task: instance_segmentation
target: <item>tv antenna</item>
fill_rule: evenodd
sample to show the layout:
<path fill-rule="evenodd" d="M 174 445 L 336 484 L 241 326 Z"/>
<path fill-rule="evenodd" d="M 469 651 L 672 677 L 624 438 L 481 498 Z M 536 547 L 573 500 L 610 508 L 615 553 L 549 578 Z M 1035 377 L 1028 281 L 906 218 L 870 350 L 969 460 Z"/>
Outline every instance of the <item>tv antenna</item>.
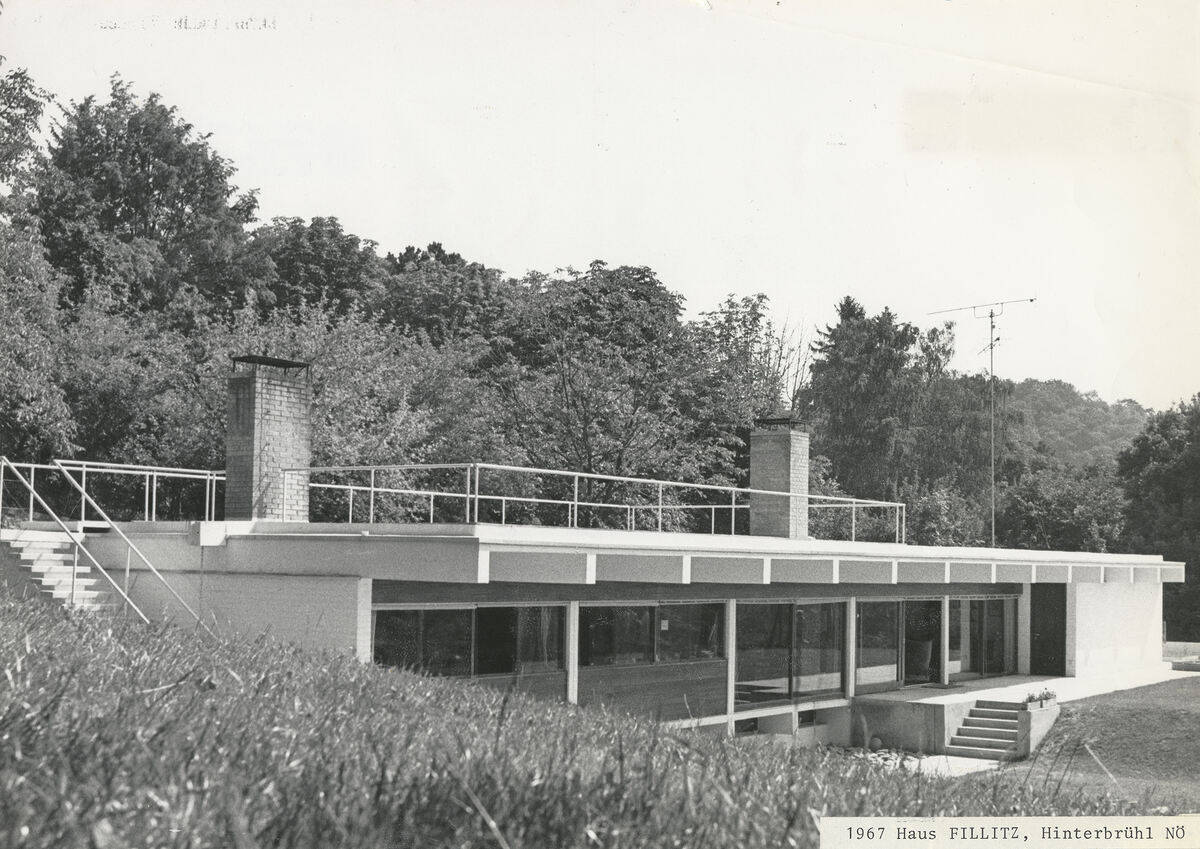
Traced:
<path fill-rule="evenodd" d="M 976 319 L 987 317 L 989 321 L 989 343 L 983 350 L 989 351 L 990 445 L 991 490 L 990 513 L 991 547 L 996 547 L 995 532 L 996 480 L 995 463 L 996 458 L 995 445 L 995 381 L 994 358 L 995 349 L 1000 340 L 996 333 L 996 318 L 1003 314 L 1006 306 L 1012 304 L 1036 302 L 1036 298 L 1024 298 L 997 302 L 978 304 L 936 311 L 928 314 L 935 315 L 971 310 Z"/>

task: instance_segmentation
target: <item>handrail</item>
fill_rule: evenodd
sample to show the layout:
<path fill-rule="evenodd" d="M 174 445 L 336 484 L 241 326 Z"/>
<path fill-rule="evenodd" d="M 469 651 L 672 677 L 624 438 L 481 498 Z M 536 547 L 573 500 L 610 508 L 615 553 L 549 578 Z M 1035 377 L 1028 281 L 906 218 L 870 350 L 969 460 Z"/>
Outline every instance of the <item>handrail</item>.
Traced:
<path fill-rule="evenodd" d="M 35 490 L 31 482 L 27 481 L 14 464 L 4 456 L 0 454 L 0 469 L 8 468 L 19 482 L 23 484 L 30 494 L 41 506 L 45 511 L 74 542 L 77 551 L 82 551 L 96 568 L 121 596 L 129 607 L 148 625 L 150 621 L 148 618 L 108 573 L 82 542 L 82 534 L 73 533 L 61 519 Z"/>
<path fill-rule="evenodd" d="M 60 463 L 66 468 L 80 472 L 83 485 L 86 490 L 88 475 L 114 475 L 144 479 L 143 514 L 145 521 L 156 521 L 159 483 L 163 480 L 175 480 L 204 482 L 204 509 L 203 518 L 207 521 L 216 520 L 217 484 L 225 482 L 225 471 L 215 470 L 85 461 L 72 459 L 56 460 L 52 463 Z M 14 467 L 28 470 L 31 483 L 36 470 L 57 471 L 54 464 L 28 462 L 13 462 Z M 85 505 L 81 503 L 80 521 L 87 519 Z"/>
<path fill-rule="evenodd" d="M 429 522 L 434 518 L 434 498 L 463 499 L 466 523 L 480 521 L 480 502 L 501 502 L 501 524 L 506 524 L 504 508 L 509 502 L 567 506 L 567 526 L 578 527 L 580 508 L 628 510 L 631 516 L 639 510 L 649 509 L 657 512 L 661 531 L 664 512 L 694 509 L 712 511 L 711 527 L 715 533 L 717 511 L 730 511 L 729 533 L 736 533 L 734 516 L 749 509 L 754 498 L 787 498 L 794 505 L 799 498 L 801 508 L 843 509 L 849 511 L 850 539 L 856 539 L 859 512 L 879 508 L 894 512 L 894 533 L 896 542 L 906 542 L 906 504 L 899 502 L 818 494 L 736 487 L 717 484 L 685 482 L 488 463 L 354 465 L 292 468 L 281 470 L 285 483 L 292 474 L 307 478 L 316 473 L 370 473 L 368 484 L 307 482 L 308 488 L 344 491 L 349 495 L 349 520 L 354 521 L 354 493 L 366 493 L 368 497 L 368 522 L 374 522 L 377 494 L 396 494 L 429 499 Z M 483 491 L 482 478 L 486 469 L 537 478 L 554 477 L 574 483 L 574 495 L 565 498 L 496 494 Z M 580 480 L 597 481 L 657 489 L 657 504 L 624 503 L 617 497 L 612 503 L 581 499 Z M 379 485 L 380 472 L 421 473 L 438 471 L 465 472 L 465 486 L 455 491 L 449 482 L 440 490 L 417 485 L 409 487 Z M 690 490 L 696 493 L 715 493 L 727 497 L 728 503 L 722 504 L 669 504 L 663 498 L 667 491 Z"/>
<path fill-rule="evenodd" d="M 139 557 L 145 565 L 159 580 L 182 606 L 210 636 L 216 636 L 204 622 L 199 614 L 195 612 L 137 547 L 132 541 L 109 517 L 96 501 L 86 491 L 60 461 L 54 459 L 53 463 L 109 527 L 125 542 L 129 549 Z"/>

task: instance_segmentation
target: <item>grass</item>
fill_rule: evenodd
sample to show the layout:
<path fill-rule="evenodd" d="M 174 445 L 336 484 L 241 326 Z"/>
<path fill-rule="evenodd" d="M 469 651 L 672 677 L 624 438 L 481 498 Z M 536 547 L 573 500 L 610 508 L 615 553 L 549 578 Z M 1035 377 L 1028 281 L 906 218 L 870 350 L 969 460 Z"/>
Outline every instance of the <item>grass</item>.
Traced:
<path fill-rule="evenodd" d="M 1200 740 L 1194 732 L 1200 727 L 1200 675 L 1088 698 L 1064 705 L 1060 719 L 1044 742 L 1041 756 L 1032 766 L 1034 776 L 1041 781 L 1052 767 L 1060 777 L 1068 763 L 1065 781 L 1076 788 L 1101 788 L 1116 795 L 1137 799 L 1153 798 L 1179 812 L 1200 813 L 1200 783 L 1197 766 L 1200 762 Z"/>
<path fill-rule="evenodd" d="M 450 680 L 364 666 L 344 656 L 301 651 L 267 639 L 209 639 L 180 629 L 134 625 L 68 615 L 45 602 L 18 600 L 0 591 L 0 845 L 8 847 L 390 847 L 748 847 L 817 846 L 822 815 L 1101 815 L 1145 812 L 1145 806 L 1063 786 L 1054 791 L 998 773 L 957 780 L 905 773 L 848 753 L 667 731 L 656 724 L 611 712 L 547 703 Z"/>

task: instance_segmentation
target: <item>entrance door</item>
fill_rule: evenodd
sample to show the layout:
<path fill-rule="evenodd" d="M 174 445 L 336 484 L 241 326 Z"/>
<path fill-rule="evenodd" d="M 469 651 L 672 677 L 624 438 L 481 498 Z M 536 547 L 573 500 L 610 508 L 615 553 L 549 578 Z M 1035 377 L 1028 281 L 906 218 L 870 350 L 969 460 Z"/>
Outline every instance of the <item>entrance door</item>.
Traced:
<path fill-rule="evenodd" d="M 1031 584 L 1031 615 L 1030 674 L 1064 676 L 1066 653 L 1065 637 L 1066 607 L 1066 584 Z"/>

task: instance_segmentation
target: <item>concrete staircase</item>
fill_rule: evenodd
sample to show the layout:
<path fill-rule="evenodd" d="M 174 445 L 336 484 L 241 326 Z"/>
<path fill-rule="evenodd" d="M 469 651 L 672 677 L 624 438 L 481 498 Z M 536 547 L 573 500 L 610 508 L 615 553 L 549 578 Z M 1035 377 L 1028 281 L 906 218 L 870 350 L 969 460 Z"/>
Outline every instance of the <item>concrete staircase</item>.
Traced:
<path fill-rule="evenodd" d="M 83 535 L 54 531 L 20 529 L 3 532 L 0 538 L 16 556 L 17 574 L 24 575 L 44 595 L 59 601 L 71 609 L 106 613 L 114 608 L 111 589 L 105 579 L 91 567 L 86 558 L 79 558 L 75 549 L 77 543 L 83 541 Z"/>
<path fill-rule="evenodd" d="M 1015 758 L 1017 753 L 1018 725 L 1018 714 L 1022 707 L 1021 703 L 983 700 L 978 700 L 947 747 L 945 753 L 953 756 L 1002 761 Z"/>

